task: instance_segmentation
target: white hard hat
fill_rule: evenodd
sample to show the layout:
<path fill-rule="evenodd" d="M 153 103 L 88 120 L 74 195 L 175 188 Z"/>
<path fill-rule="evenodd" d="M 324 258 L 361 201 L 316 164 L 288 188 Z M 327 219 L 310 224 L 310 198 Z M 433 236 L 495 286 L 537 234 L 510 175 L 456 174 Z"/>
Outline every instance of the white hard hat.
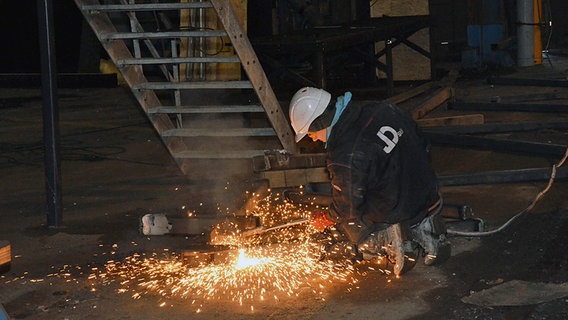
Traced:
<path fill-rule="evenodd" d="M 324 112 L 331 100 L 331 95 L 327 91 L 311 87 L 304 87 L 296 92 L 292 99 L 291 99 L 289 111 L 291 124 L 296 134 L 295 138 L 296 142 L 300 141 L 308 132 L 308 128 L 313 121 Z"/>

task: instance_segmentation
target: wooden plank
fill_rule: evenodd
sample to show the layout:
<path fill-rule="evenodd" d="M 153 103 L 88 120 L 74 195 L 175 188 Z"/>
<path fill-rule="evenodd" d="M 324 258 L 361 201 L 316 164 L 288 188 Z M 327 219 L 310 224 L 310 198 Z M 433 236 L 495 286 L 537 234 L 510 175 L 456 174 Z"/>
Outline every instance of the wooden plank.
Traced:
<path fill-rule="evenodd" d="M 312 183 L 330 182 L 328 171 L 323 167 L 318 168 L 299 169 L 283 170 L 267 171 L 260 173 L 261 177 L 268 180 L 271 188 L 278 188 L 305 185 Z"/>
<path fill-rule="evenodd" d="M 399 94 L 386 99 L 387 102 L 394 104 L 398 104 L 402 102 L 406 101 L 427 91 L 439 85 L 433 82 L 428 82 L 423 84 Z"/>
<path fill-rule="evenodd" d="M 222 23 L 229 36 L 231 42 L 242 63 L 243 68 L 252 84 L 257 95 L 264 108 L 269 119 L 281 143 L 286 150 L 291 153 L 296 153 L 296 146 L 291 127 L 286 116 L 283 112 L 280 105 L 248 38 L 235 14 L 229 1 L 216 0 L 211 1 L 216 11 L 219 19 Z"/>
<path fill-rule="evenodd" d="M 1 240 L 0 243 L 0 267 L 3 267 L 9 265 L 11 261 L 11 247 L 9 242 L 5 240 Z"/>
<path fill-rule="evenodd" d="M 423 102 L 418 106 L 412 110 L 412 116 L 414 120 L 420 119 L 433 110 L 440 106 L 446 101 L 453 97 L 453 89 L 449 87 L 445 87 L 438 90 L 432 94 Z"/>
<path fill-rule="evenodd" d="M 416 120 L 417 124 L 421 127 L 433 127 L 452 126 L 475 125 L 484 124 L 484 114 L 472 114 L 470 115 L 464 115 L 452 116 L 421 119 Z"/>

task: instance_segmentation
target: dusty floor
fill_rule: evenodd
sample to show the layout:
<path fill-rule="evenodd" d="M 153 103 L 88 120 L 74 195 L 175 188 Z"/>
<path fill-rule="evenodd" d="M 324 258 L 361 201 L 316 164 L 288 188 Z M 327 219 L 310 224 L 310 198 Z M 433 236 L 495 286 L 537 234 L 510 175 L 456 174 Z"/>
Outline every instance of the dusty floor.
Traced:
<path fill-rule="evenodd" d="M 193 211 L 199 214 L 216 214 L 235 204 L 229 201 L 239 189 L 236 184 L 182 176 L 127 90 L 118 89 L 62 89 L 60 93 L 62 149 L 63 228 L 46 229 L 43 158 L 42 153 L 41 96 L 37 90 L 0 89 L 0 130 L 1 142 L 0 173 L 3 182 L 0 187 L 0 240 L 10 240 L 13 259 L 10 270 L 0 275 L 0 302 L 12 318 L 23 319 L 338 319 L 568 319 L 568 296 L 528 305 L 483 307 L 462 302 L 462 298 L 512 280 L 560 284 L 568 282 L 568 254 L 565 248 L 568 241 L 568 203 L 566 182 L 558 181 L 532 211 L 503 232 L 486 238 L 452 238 L 453 256 L 441 266 L 427 267 L 420 265 L 399 279 L 375 271 L 357 275 L 357 286 L 339 282 L 325 287 L 317 295 L 308 287 L 299 288 L 296 295 L 255 303 L 254 309 L 226 300 L 196 301 L 150 293 L 133 300 L 130 294 L 119 294 L 120 283 L 89 279 L 89 274 L 109 260 L 119 261 L 135 253 L 157 253 L 203 248 L 207 239 L 203 236 L 165 236 L 145 237 L 138 232 L 140 216 L 147 213 Z M 547 182 L 541 181 L 514 184 L 449 187 L 443 188 L 447 203 L 470 205 L 477 216 L 485 220 L 487 229 L 495 228 L 526 207 Z M 476 150 L 435 147 L 432 160 L 439 175 L 510 169 L 549 167 L 560 159 Z M 544 90 L 567 94 L 567 88 L 550 88 L 491 86 L 479 78 L 461 80 L 456 85 L 456 96 L 465 99 L 477 99 L 524 94 Z M 568 137 L 564 131 L 542 130 L 512 137 L 568 145 Z M 567 114 L 539 114 L 519 113 L 505 116 L 518 120 L 566 120 Z M 504 114 L 486 112 L 487 122 L 499 121 Z M 537 71 L 549 75 L 554 74 L 545 65 L 525 72 Z M 566 78 L 566 69 L 560 68 L 560 74 Z"/>

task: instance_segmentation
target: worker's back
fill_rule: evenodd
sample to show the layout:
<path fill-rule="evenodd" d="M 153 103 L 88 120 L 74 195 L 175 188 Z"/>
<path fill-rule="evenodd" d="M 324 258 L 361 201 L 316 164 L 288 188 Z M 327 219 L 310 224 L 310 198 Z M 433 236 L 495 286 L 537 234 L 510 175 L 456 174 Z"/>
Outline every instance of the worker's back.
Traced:
<path fill-rule="evenodd" d="M 374 223 L 396 223 L 409 220 L 411 224 L 418 222 L 426 215 L 428 209 L 436 200 L 438 196 L 437 178 L 431 166 L 429 154 L 429 144 L 408 112 L 397 107 L 383 102 L 360 104 L 351 102 L 332 129 L 327 145 L 329 156 L 328 168 L 332 174 L 332 181 L 334 185 L 334 203 L 331 209 L 343 216 L 357 216 L 362 214 L 364 220 Z"/>

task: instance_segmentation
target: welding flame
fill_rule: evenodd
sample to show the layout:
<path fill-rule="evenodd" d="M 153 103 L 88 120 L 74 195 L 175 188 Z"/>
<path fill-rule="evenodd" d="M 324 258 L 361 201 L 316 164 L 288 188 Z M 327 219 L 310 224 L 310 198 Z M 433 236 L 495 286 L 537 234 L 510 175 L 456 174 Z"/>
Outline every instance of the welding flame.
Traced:
<path fill-rule="evenodd" d="M 249 257 L 245 254 L 245 250 L 241 248 L 240 250 L 239 248 L 239 255 L 236 262 L 235 267 L 237 270 L 241 270 L 246 268 L 264 263 L 268 262 L 272 259 L 266 258 L 261 258 Z"/>

